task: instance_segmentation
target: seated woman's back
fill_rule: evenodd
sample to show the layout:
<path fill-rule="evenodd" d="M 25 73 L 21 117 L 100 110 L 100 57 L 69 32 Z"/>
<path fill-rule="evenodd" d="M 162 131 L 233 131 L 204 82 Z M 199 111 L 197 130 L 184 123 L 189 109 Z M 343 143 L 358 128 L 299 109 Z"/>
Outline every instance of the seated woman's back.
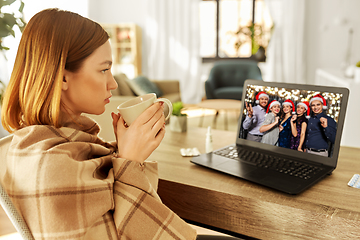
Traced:
<path fill-rule="evenodd" d="M 34 237 L 41 239 L 178 239 L 196 239 L 196 231 L 164 205 L 157 194 L 157 164 L 144 161 L 160 143 L 165 133 L 163 109 L 160 103 L 150 106 L 129 128 L 119 114 L 112 114 L 114 131 L 117 141 L 109 144 L 98 137 L 100 129 L 96 122 L 81 113 L 102 114 L 111 96 L 110 91 L 117 87 L 110 70 L 112 63 L 109 36 L 100 25 L 77 14 L 56 9 L 47 9 L 35 15 L 26 26 L 22 37 L 10 82 L 5 94 L 2 112 L 3 127 L 14 134 L 3 166 L 7 172 L 0 176 L 6 190 L 28 225 Z"/>

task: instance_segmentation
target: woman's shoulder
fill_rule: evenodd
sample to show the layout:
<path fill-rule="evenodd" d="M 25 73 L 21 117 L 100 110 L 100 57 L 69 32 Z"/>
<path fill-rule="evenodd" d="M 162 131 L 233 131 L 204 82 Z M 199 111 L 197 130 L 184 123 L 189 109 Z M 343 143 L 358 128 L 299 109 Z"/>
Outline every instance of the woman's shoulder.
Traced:
<path fill-rule="evenodd" d="M 18 130 L 13 133 L 14 137 L 12 142 L 14 147 L 18 149 L 40 149 L 47 150 L 54 147 L 70 141 L 71 136 L 75 135 L 75 131 L 70 131 L 70 129 L 64 128 L 56 128 L 52 126 L 48 125 L 34 125 L 28 126 L 22 128 Z"/>
<path fill-rule="evenodd" d="M 304 116 L 300 118 L 299 121 L 300 124 L 305 123 L 307 124 L 308 123 L 308 119 Z"/>
<path fill-rule="evenodd" d="M 270 112 L 271 113 L 267 113 L 265 116 L 265 118 L 270 119 L 275 119 L 275 115 L 274 114 Z"/>
<path fill-rule="evenodd" d="M 269 113 L 265 115 L 265 119 L 264 120 L 263 125 L 266 125 L 271 123 L 275 120 L 275 116 L 271 113 Z"/>
<path fill-rule="evenodd" d="M 26 126 L 14 132 L 13 142 L 19 147 L 22 148 L 35 147 L 44 149 L 48 149 L 61 144 L 71 142 L 82 143 L 98 143 L 102 145 L 106 145 L 106 143 L 99 138 L 98 138 L 97 134 L 99 131 L 99 126 L 92 120 L 86 117 L 78 121 L 70 122 L 65 124 L 59 128 L 49 125 L 36 125 Z"/>

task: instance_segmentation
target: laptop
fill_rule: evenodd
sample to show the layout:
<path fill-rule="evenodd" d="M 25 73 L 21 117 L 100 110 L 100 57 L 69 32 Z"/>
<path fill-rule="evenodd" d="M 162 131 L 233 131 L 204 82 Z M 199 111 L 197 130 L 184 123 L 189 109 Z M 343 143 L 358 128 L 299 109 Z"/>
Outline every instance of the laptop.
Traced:
<path fill-rule="evenodd" d="M 216 150 L 210 153 L 202 154 L 191 159 L 192 163 L 228 174 L 289 194 L 299 194 L 332 173 L 336 169 L 349 92 L 347 88 L 297 84 L 268 82 L 256 80 L 246 80 L 243 87 L 242 102 L 238 124 L 237 136 L 234 144 Z M 303 106 L 302 112 L 304 117 L 298 119 L 300 127 L 305 122 L 303 138 L 301 151 L 299 151 L 300 140 L 292 139 L 291 135 L 285 135 L 289 130 L 284 122 L 285 127 L 280 124 L 284 118 L 280 118 L 271 130 L 264 128 L 256 132 L 256 124 L 244 124 L 250 110 L 255 115 L 255 108 L 262 110 L 257 116 L 259 122 L 263 121 L 258 129 L 262 126 L 270 126 L 270 122 L 277 116 L 282 114 L 284 102 L 293 103 L 293 114 L 297 115 L 296 111 L 299 106 Z M 313 121 L 317 115 L 319 120 L 321 112 L 327 116 L 327 127 L 325 131 L 321 125 Z M 327 137 L 325 142 L 318 139 L 325 136 L 324 131 L 333 136 Z M 277 102 L 281 105 L 281 111 L 275 115 Z M 268 97 L 267 106 L 261 106 L 260 100 L 264 101 Z M 319 114 L 319 109 L 315 109 L 320 100 L 322 107 Z M 313 148 L 322 144 L 327 146 L 320 149 Z M 279 138 L 281 130 L 285 132 Z M 315 131 L 319 128 L 322 132 Z M 309 102 L 313 104 L 314 110 Z M 252 109 L 248 108 L 251 104 Z M 270 117 L 272 113 L 274 117 Z M 290 148 L 288 143 L 290 140 Z"/>

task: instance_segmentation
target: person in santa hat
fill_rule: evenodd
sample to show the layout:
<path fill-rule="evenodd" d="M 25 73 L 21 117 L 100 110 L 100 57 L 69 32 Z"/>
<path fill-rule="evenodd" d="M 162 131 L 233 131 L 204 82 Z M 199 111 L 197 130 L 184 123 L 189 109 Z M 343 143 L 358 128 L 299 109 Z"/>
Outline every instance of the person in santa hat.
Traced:
<path fill-rule="evenodd" d="M 289 148 L 290 148 L 291 127 L 291 116 L 296 113 L 295 112 L 295 106 L 292 100 L 288 99 L 282 103 L 282 109 L 280 117 L 280 121 L 279 130 L 280 130 L 279 134 L 279 138 L 278 142 L 280 147 Z"/>
<path fill-rule="evenodd" d="M 310 102 L 310 106 L 312 114 L 309 119 L 307 127 L 305 144 L 306 152 L 323 156 L 329 156 L 329 142 L 333 144 L 335 141 L 336 132 L 337 128 L 335 120 L 329 116 L 322 111 L 327 108 L 326 100 L 324 99 L 322 95 L 318 94 L 311 98 Z"/>
<path fill-rule="evenodd" d="M 248 131 L 247 137 L 246 139 L 254 141 L 260 142 L 264 134 L 260 132 L 259 129 L 265 119 L 266 110 L 267 104 L 268 106 L 269 97 L 267 93 L 263 91 L 260 91 L 256 96 L 256 104 L 258 104 L 254 107 L 246 102 L 247 115 L 243 123 L 243 128 Z"/>
<path fill-rule="evenodd" d="M 281 105 L 279 101 L 275 100 L 273 100 L 269 105 L 267 109 L 265 119 L 261 126 L 259 130 L 263 135 L 261 142 L 264 143 L 272 145 L 277 145 L 279 136 L 279 126 L 278 128 L 279 121 L 279 117 L 278 115 L 280 111 Z"/>
<path fill-rule="evenodd" d="M 309 102 L 305 101 L 304 101 L 297 103 L 297 107 L 296 114 L 292 116 L 291 121 L 291 129 L 292 133 L 290 139 L 290 149 L 298 150 L 303 152 L 304 150 L 304 145 L 305 137 L 310 111 L 310 107 Z"/>

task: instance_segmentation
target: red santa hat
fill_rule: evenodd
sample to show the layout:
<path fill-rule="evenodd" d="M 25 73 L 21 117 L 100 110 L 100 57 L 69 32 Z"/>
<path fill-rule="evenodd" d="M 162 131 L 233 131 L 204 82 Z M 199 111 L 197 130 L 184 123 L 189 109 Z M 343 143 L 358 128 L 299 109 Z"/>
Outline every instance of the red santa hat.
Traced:
<path fill-rule="evenodd" d="M 256 96 L 256 104 L 259 104 L 259 99 L 262 97 L 267 97 L 269 100 L 269 96 L 270 95 L 266 94 L 266 92 L 263 91 L 259 92 Z"/>
<path fill-rule="evenodd" d="M 292 100 L 288 99 L 281 104 L 283 105 L 288 105 L 292 107 L 292 114 L 293 114 L 297 113 L 295 111 L 295 106 Z"/>
<path fill-rule="evenodd" d="M 316 95 L 312 97 L 310 101 L 310 106 L 312 102 L 313 101 L 317 100 L 320 101 L 323 105 L 323 109 L 327 109 L 327 106 L 326 101 L 323 97 L 322 95 L 318 94 L 316 94 Z"/>
<path fill-rule="evenodd" d="M 268 113 L 271 108 L 275 105 L 277 104 L 277 105 L 281 106 L 280 102 L 276 101 L 278 100 L 275 100 L 271 101 L 267 108 L 266 114 L 267 113 Z"/>
<path fill-rule="evenodd" d="M 310 106 L 309 102 L 305 101 L 301 102 L 300 101 L 297 105 L 297 106 L 301 105 L 302 106 L 307 110 L 306 114 L 306 118 L 309 118 L 310 116 L 309 117 L 310 113 Z"/>

